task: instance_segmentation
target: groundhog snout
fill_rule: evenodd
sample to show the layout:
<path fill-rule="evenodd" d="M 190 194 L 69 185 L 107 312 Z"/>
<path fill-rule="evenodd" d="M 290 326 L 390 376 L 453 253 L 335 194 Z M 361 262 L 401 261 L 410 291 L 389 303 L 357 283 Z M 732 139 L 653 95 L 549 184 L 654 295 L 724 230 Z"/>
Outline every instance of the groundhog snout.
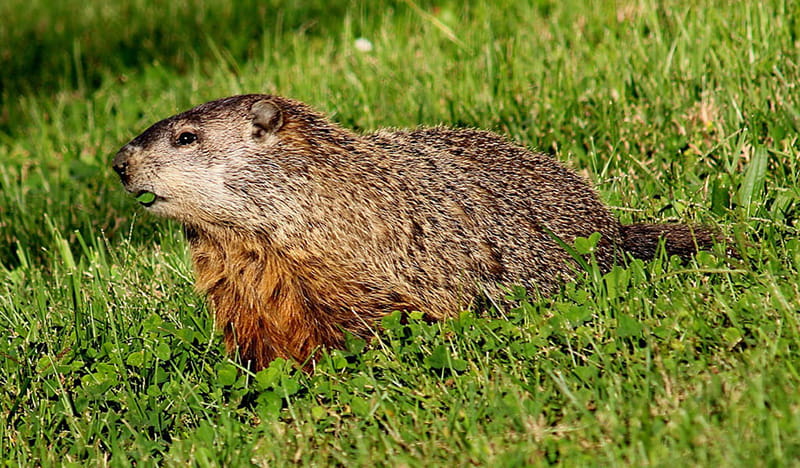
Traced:
<path fill-rule="evenodd" d="M 119 150 L 113 161 L 113 169 L 117 172 L 123 184 L 127 185 L 130 177 L 129 174 L 130 157 L 134 150 L 128 145 Z"/>

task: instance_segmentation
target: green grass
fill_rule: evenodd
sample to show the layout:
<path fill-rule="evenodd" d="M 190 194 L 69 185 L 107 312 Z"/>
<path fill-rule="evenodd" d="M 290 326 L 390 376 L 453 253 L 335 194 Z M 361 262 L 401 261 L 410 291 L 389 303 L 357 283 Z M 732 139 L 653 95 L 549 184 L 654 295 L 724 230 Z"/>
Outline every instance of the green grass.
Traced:
<path fill-rule="evenodd" d="M 128 2 L 6 0 L 0 7 L 0 318 L 0 459 L 7 465 L 328 465 L 451 466 L 588 465 L 794 466 L 800 458 L 800 245 L 798 234 L 800 154 L 800 9 L 791 1 L 565 1 L 425 2 L 240 2 L 240 8 L 214 1 Z M 329 354 L 311 377 L 280 361 L 253 376 L 225 355 L 204 301 L 192 290 L 192 272 L 179 226 L 145 214 L 122 189 L 109 166 L 114 151 L 153 122 L 210 99 L 243 92 L 272 92 L 306 101 L 345 125 L 360 130 L 442 123 L 493 129 L 554 155 L 590 177 L 623 221 L 674 220 L 710 224 L 734 238 L 743 259 L 728 260 L 719 252 L 702 254 L 686 266 L 662 257 L 651 263 L 632 262 L 603 276 L 590 274 L 544 300 L 514 289 L 512 305 L 502 310 L 464 312 L 458 319 L 436 324 L 387 318 L 378 337 Z M 364 54 L 353 46 L 359 36 L 371 40 L 375 49 Z"/>

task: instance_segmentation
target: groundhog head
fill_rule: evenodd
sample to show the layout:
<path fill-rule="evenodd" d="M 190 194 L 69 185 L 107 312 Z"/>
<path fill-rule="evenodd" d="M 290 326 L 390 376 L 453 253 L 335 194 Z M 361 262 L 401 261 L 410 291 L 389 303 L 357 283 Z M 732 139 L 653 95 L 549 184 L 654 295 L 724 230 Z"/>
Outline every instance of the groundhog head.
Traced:
<path fill-rule="evenodd" d="M 295 216 L 293 189 L 304 184 L 303 174 L 292 167 L 298 163 L 288 143 L 297 145 L 296 138 L 289 143 L 283 134 L 288 121 L 294 126 L 304 124 L 295 120 L 297 104 L 284 98 L 264 95 L 243 95 L 210 102 L 156 123 L 121 149 L 114 159 L 113 166 L 125 187 L 150 212 L 196 226 L 207 225 L 265 228 L 264 223 L 282 224 L 284 216 Z"/>

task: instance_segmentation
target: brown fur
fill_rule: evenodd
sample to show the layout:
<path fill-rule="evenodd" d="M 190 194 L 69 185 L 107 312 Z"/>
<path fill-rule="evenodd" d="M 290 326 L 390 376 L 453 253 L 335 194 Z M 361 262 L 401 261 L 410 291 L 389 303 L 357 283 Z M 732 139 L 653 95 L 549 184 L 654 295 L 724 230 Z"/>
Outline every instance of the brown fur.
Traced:
<path fill-rule="evenodd" d="M 452 316 L 481 294 L 497 297 L 503 284 L 520 283 L 547 295 L 574 274 L 575 262 L 560 245 L 599 231 L 603 235 L 594 255 L 602 268 L 607 270 L 625 250 L 638 257 L 651 259 L 661 238 L 665 238 L 667 251 L 686 257 L 713 240 L 707 230 L 680 225 L 620 225 L 584 180 L 548 155 L 532 152 L 487 131 L 439 127 L 410 130 L 384 130 L 361 136 L 341 128 L 300 102 L 274 96 L 244 95 L 211 102 L 155 124 L 119 151 L 113 164 L 130 193 L 153 192 L 157 201 L 146 205 L 151 212 L 179 220 L 185 225 L 197 276 L 197 288 L 209 296 L 228 348 L 258 370 L 278 356 L 312 364 L 317 349 L 342 346 L 345 331 L 368 338 L 378 319 L 395 310 L 422 311 L 430 320 Z"/>

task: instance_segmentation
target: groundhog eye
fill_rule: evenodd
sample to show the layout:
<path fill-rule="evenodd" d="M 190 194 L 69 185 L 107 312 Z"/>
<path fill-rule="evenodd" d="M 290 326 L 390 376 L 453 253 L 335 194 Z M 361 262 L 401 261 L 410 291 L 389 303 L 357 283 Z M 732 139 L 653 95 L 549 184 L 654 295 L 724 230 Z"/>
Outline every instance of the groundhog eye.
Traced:
<path fill-rule="evenodd" d="M 179 136 L 176 142 L 177 144 L 182 146 L 191 144 L 197 140 L 197 135 L 193 133 L 189 132 L 182 132 Z"/>

